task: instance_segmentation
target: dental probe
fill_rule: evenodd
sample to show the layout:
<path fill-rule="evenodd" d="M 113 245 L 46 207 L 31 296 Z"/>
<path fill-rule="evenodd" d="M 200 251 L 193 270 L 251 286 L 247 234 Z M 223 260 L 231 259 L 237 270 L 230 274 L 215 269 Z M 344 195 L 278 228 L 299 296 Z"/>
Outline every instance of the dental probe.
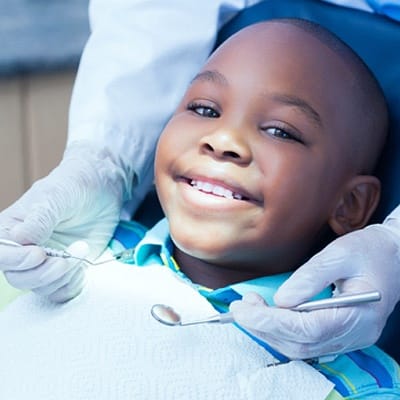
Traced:
<path fill-rule="evenodd" d="M 74 256 L 68 252 L 64 250 L 59 250 L 47 247 L 41 247 L 45 252 L 47 256 L 56 257 L 67 259 L 71 258 L 74 259 L 79 260 L 88 264 L 93 265 L 98 265 L 106 263 L 117 260 L 126 263 L 133 263 L 134 248 L 125 250 L 112 256 L 112 258 L 96 262 L 93 262 L 85 258 L 79 257 Z M 0 239 L 0 245 L 6 245 L 16 247 L 22 247 L 23 245 L 13 241 L 6 239 Z"/>
<path fill-rule="evenodd" d="M 64 250 L 57 250 L 52 248 L 46 247 L 41 247 L 45 252 L 47 256 L 57 257 L 62 258 L 71 258 L 76 259 L 92 264 L 92 262 L 84 258 L 76 257 Z M 0 239 L 0 245 L 6 245 L 14 247 L 22 247 L 24 246 L 16 242 L 6 239 Z"/>

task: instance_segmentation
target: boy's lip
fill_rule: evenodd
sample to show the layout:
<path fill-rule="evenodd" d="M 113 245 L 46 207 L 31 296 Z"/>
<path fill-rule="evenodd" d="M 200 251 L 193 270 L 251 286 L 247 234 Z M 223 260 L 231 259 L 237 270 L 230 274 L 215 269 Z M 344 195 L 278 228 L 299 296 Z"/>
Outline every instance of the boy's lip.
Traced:
<path fill-rule="evenodd" d="M 185 182 L 194 188 L 200 191 L 229 199 L 249 202 L 253 202 L 259 204 L 263 201 L 250 193 L 251 192 L 239 184 L 233 179 L 225 177 L 210 176 L 195 174 L 188 174 L 190 175 L 179 176 L 177 180 Z"/>

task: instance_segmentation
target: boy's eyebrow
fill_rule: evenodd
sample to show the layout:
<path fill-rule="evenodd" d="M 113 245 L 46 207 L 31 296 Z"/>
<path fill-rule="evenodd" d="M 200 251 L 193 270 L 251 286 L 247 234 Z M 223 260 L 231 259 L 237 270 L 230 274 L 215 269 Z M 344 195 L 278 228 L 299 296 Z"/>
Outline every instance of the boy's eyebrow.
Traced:
<path fill-rule="evenodd" d="M 307 102 L 301 98 L 293 95 L 284 94 L 278 93 L 272 94 L 272 99 L 286 105 L 297 107 L 299 109 L 311 120 L 315 123 L 321 128 L 323 124 L 320 116 L 316 110 Z M 224 86 L 228 86 L 229 84 L 225 76 L 216 70 L 206 70 L 199 73 L 193 78 L 191 83 L 198 80 L 210 81 Z"/>
<path fill-rule="evenodd" d="M 228 82 L 224 75 L 219 72 L 216 70 L 206 70 L 199 73 L 192 79 L 192 83 L 197 80 L 202 80 L 209 81 L 226 86 L 228 85 Z"/>
<path fill-rule="evenodd" d="M 272 95 L 272 99 L 286 105 L 297 107 L 299 109 L 310 119 L 320 127 L 322 128 L 322 121 L 320 116 L 318 112 L 307 102 L 303 99 L 293 95 L 275 93 Z"/>

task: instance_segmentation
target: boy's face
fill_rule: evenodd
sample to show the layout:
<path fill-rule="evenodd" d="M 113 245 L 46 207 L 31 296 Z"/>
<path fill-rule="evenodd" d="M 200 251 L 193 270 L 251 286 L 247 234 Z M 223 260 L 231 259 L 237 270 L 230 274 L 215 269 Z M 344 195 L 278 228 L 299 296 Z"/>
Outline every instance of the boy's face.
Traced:
<path fill-rule="evenodd" d="M 351 80 L 351 75 L 343 61 L 334 53 L 310 35 L 290 25 L 275 24 L 245 32 L 228 42 L 212 56 L 191 84 L 173 116 L 165 128 L 159 143 L 156 156 L 156 182 L 159 198 L 170 224 L 171 235 L 177 248 L 191 257 L 236 271 L 245 271 L 255 276 L 281 272 L 295 267 L 308 253 L 327 222 L 336 203 L 339 191 L 349 177 L 355 173 L 348 162 L 349 142 L 345 139 L 357 125 L 349 126 L 352 120 L 351 89 L 345 85 Z"/>

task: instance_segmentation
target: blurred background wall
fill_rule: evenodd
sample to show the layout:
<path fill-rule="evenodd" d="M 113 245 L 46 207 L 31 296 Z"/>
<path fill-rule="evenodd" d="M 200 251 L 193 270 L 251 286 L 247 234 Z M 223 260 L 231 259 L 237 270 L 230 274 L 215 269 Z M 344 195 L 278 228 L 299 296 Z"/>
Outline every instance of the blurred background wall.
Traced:
<path fill-rule="evenodd" d="M 19 197 L 37 179 L 46 175 L 61 159 L 65 144 L 69 103 L 73 84 L 80 56 L 89 34 L 89 30 L 87 14 L 88 0 L 0 0 L 0 210 L 4 209 Z"/>

